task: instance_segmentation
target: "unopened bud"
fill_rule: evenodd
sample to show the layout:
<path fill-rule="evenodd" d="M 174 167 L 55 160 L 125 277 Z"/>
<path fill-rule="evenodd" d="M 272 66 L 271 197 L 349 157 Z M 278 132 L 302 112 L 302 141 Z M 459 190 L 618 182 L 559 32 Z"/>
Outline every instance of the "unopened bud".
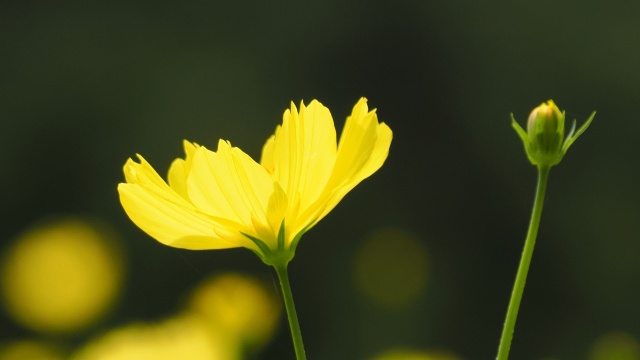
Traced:
<path fill-rule="evenodd" d="M 559 162 L 561 155 L 561 149 L 564 136 L 564 127 L 565 117 L 564 113 L 560 111 L 553 101 L 549 100 L 546 104 L 544 103 L 537 107 L 531 112 L 528 120 L 527 129 L 530 144 L 529 155 L 535 158 L 538 163 L 550 163 L 550 165 L 554 165 Z"/>
<path fill-rule="evenodd" d="M 562 159 L 568 148 L 589 125 L 595 115 L 595 111 L 574 136 L 575 122 L 568 136 L 564 139 L 565 113 L 560 111 L 553 101 L 549 100 L 534 109 L 529 115 L 526 132 L 520 127 L 512 116 L 512 125 L 523 141 L 527 155 L 532 164 L 538 166 L 552 166 L 558 164 Z"/>

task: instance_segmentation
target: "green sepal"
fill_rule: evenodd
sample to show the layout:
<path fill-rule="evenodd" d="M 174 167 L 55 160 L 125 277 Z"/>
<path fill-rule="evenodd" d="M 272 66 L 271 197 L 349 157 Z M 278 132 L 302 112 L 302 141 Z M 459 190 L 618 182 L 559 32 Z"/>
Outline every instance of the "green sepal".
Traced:
<path fill-rule="evenodd" d="M 266 264 L 270 266 L 285 266 L 291 261 L 295 254 L 295 247 L 289 246 L 288 248 L 285 243 L 285 233 L 284 218 L 278 232 L 277 247 L 276 249 L 272 249 L 263 241 L 251 235 L 241 232 L 241 234 L 249 239 L 257 245 L 260 251 L 252 249 L 257 256 Z"/>
<path fill-rule="evenodd" d="M 581 134 L 585 132 L 590 125 L 596 114 L 596 111 L 593 111 L 589 118 L 585 122 L 577 131 L 574 136 L 574 134 L 576 123 L 574 119 L 572 128 L 564 143 L 563 142 L 562 150 L 563 156 L 569 148 L 573 143 Z"/>
<path fill-rule="evenodd" d="M 511 112 L 510 116 L 512 121 L 512 126 L 520 137 L 525 145 L 529 142 L 527 132 L 518 124 L 513 115 Z"/>
<path fill-rule="evenodd" d="M 241 232 L 240 231 L 241 234 L 249 239 L 257 245 L 260 250 L 261 250 L 263 255 L 266 255 L 272 252 L 268 245 L 261 240 L 251 235 Z M 261 258 L 264 256 L 260 256 Z M 258 253 L 255 251 L 254 251 L 254 252 Z"/>
<path fill-rule="evenodd" d="M 290 246 L 291 251 L 295 252 L 296 249 L 299 242 L 301 238 L 317 221 L 317 219 L 315 219 L 312 221 L 299 232 L 298 232 L 292 241 L 291 245 Z"/>
<path fill-rule="evenodd" d="M 525 152 L 530 162 L 534 165 L 536 165 L 535 159 L 529 154 L 533 151 L 530 150 L 531 144 L 529 137 L 527 133 L 518 123 L 515 119 L 512 112 L 511 112 L 510 117 L 511 115 L 512 124 L 511 124 L 513 128 L 522 140 L 524 146 Z"/>
<path fill-rule="evenodd" d="M 280 226 L 278 233 L 278 237 L 277 242 L 278 249 L 284 249 L 285 247 L 285 220 L 283 219 Z"/>

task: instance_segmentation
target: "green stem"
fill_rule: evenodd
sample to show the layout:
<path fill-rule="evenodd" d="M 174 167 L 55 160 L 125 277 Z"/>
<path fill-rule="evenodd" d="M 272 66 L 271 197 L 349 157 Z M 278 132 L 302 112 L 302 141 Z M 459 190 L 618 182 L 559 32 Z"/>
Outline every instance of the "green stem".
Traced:
<path fill-rule="evenodd" d="M 525 244 L 521 258 L 508 308 L 503 330 L 501 337 L 498 351 L 497 360 L 507 360 L 508 358 L 517 316 L 525 286 L 527 274 L 529 269 L 539 227 L 550 167 L 546 166 L 538 166 L 538 180 L 533 208 Z"/>
<path fill-rule="evenodd" d="M 306 360 L 306 356 L 297 315 L 288 276 L 287 267 L 287 263 L 283 264 L 273 265 L 278 276 L 281 287 L 289 323 L 296 356 L 296 360 Z"/>

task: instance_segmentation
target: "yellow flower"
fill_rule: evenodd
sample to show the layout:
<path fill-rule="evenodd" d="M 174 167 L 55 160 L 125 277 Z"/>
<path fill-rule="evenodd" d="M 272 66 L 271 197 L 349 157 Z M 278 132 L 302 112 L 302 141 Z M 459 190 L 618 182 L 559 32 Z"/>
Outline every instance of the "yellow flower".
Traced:
<path fill-rule="evenodd" d="M 362 97 L 354 107 L 351 115 L 347 119 L 338 145 L 333 120 L 328 109 L 314 99 L 307 107 L 302 102 L 299 111 L 292 102 L 290 110 L 285 111 L 282 123 L 264 145 L 260 164 L 227 141 L 220 140 L 216 152 L 194 143 L 184 141 L 185 159 L 176 159 L 169 168 L 168 185 L 142 156 L 138 155 L 139 163 L 129 159 L 124 166 L 126 183 L 119 184 L 118 189 L 122 206 L 133 222 L 152 237 L 169 246 L 194 250 L 245 247 L 255 252 L 268 264 L 287 262 L 292 258 L 300 237 L 331 211 L 349 191 L 380 168 L 386 159 L 393 134 L 386 124 L 378 122 L 375 110 L 368 111 L 366 100 Z"/>

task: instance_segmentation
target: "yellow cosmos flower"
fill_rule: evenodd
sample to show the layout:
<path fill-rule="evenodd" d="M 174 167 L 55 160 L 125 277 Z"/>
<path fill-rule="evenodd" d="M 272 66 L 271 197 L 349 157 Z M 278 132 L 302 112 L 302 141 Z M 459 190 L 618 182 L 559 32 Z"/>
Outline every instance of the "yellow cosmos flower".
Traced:
<path fill-rule="evenodd" d="M 332 117 L 328 109 L 315 99 L 307 106 L 301 103 L 299 111 L 294 104 L 284 114 L 282 123 L 264 145 L 260 164 L 227 141 L 220 140 L 216 152 L 184 140 L 185 158 L 175 160 L 170 166 L 167 184 L 143 157 L 138 155 L 139 163 L 129 159 L 124 166 L 126 183 L 119 184 L 118 189 L 122 206 L 133 222 L 152 237 L 169 246 L 194 250 L 245 247 L 255 252 L 268 264 L 287 262 L 292 258 L 300 237 L 331 211 L 349 191 L 380 168 L 386 159 L 392 138 L 392 132 L 386 124 L 378 122 L 375 110 L 369 111 L 366 99 L 361 98 L 346 121 L 338 144 Z"/>

